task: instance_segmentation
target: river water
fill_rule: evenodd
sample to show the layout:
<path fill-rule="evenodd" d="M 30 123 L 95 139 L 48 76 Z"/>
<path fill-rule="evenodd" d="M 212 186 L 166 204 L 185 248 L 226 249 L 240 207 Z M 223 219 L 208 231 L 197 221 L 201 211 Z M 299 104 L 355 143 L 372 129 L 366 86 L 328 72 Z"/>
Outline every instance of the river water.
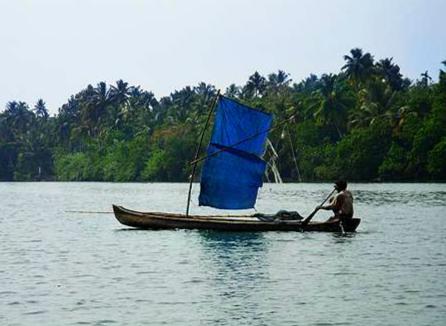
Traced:
<path fill-rule="evenodd" d="M 352 184 L 350 188 L 355 196 L 356 216 L 363 218 L 357 233 L 344 236 L 338 234 L 283 232 L 253 233 L 231 233 L 207 231 L 149 231 L 129 229 L 121 225 L 108 213 L 80 213 L 71 211 L 110 212 L 112 202 L 138 210 L 184 212 L 187 184 L 47 183 L 0 183 L 0 325 L 321 325 L 446 325 L 446 184 Z M 261 189 L 256 210 L 263 212 L 274 212 L 280 209 L 296 210 L 306 216 L 333 189 L 330 184 L 267 184 Z M 197 207 L 198 184 L 193 193 L 192 212 L 203 214 L 216 211 Z M 328 217 L 328 212 L 322 211 L 314 219 L 322 220 Z"/>

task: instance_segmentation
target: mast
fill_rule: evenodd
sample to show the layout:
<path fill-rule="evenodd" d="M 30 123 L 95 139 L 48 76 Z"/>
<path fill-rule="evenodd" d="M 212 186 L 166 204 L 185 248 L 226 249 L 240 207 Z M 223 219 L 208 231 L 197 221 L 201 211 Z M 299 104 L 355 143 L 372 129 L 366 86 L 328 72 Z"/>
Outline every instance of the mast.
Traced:
<path fill-rule="evenodd" d="M 209 111 L 205 125 L 201 133 L 199 142 L 197 146 L 196 151 L 194 158 L 192 172 L 190 178 L 190 182 L 189 186 L 187 203 L 186 214 L 186 218 L 189 214 L 190 204 L 191 195 L 193 180 L 195 175 L 196 169 L 198 163 L 197 159 L 199 155 L 205 132 L 209 124 L 210 119 L 220 96 L 220 90 L 218 90 L 215 98 L 213 102 Z"/>

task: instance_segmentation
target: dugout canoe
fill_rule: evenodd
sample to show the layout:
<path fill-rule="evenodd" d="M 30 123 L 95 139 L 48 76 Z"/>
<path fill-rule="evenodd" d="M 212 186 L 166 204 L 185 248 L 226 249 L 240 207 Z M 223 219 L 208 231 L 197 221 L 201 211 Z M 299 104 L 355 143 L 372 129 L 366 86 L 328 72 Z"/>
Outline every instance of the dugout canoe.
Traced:
<path fill-rule="evenodd" d="M 132 227 L 143 229 L 204 229 L 228 231 L 303 231 L 302 220 L 283 220 L 263 221 L 257 217 L 248 215 L 210 215 L 206 216 L 200 215 L 191 215 L 177 214 L 161 212 L 140 212 L 128 209 L 121 206 L 113 205 L 114 214 L 116 218 L 121 224 Z M 342 232 L 338 222 L 312 222 L 305 226 L 304 231 L 327 232 Z M 355 218 L 343 225 L 345 232 L 354 232 L 360 223 L 360 218 Z"/>

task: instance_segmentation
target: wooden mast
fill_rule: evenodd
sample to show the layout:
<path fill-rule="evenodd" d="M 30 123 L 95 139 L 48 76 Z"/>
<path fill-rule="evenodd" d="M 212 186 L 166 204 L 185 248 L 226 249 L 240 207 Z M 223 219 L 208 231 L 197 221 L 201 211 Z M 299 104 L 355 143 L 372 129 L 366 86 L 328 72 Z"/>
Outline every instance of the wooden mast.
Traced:
<path fill-rule="evenodd" d="M 198 163 L 197 159 L 199 155 L 205 132 L 209 124 L 210 119 L 220 96 L 220 90 L 218 90 L 215 98 L 209 111 L 205 125 L 201 133 L 200 139 L 196 149 L 192 171 L 190 178 L 190 182 L 189 186 L 187 204 L 186 213 L 186 217 L 189 216 L 190 203 L 191 195 L 193 180 L 195 175 L 196 169 Z"/>

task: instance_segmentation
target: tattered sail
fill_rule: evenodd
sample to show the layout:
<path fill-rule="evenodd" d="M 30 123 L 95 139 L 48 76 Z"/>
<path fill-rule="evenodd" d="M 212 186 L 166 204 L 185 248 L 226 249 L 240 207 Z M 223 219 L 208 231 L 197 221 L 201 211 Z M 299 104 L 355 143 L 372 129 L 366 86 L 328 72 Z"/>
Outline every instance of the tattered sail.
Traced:
<path fill-rule="evenodd" d="M 267 132 L 271 125 L 272 118 L 270 114 L 256 110 L 224 97 L 219 97 L 212 137 L 207 152 L 208 156 L 203 167 L 201 179 L 201 189 L 199 199 L 199 206 L 209 206 L 222 209 L 244 209 L 254 207 L 257 198 L 258 188 L 262 186 L 262 178 L 267 164 L 262 160 Z"/>

